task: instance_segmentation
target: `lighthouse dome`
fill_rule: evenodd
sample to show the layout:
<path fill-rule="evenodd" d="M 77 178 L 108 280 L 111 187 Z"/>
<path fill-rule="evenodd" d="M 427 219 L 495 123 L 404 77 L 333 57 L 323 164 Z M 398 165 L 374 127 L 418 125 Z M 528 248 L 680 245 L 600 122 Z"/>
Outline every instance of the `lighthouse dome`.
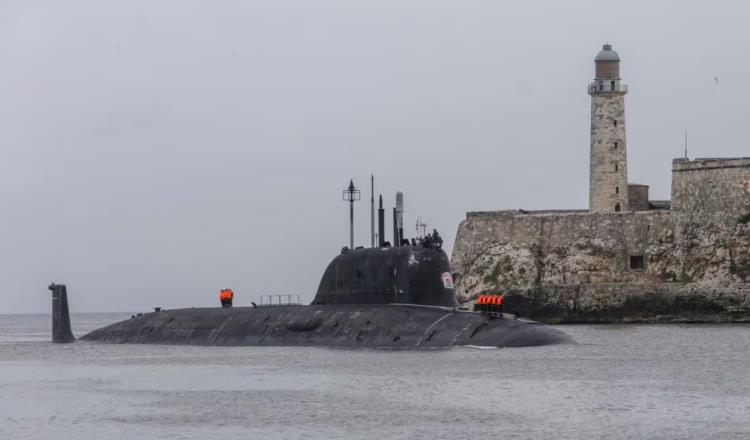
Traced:
<path fill-rule="evenodd" d="M 595 78 L 599 79 L 604 78 L 610 79 L 613 78 L 619 78 L 619 72 L 620 58 L 617 52 L 613 51 L 611 45 L 605 44 L 600 52 L 595 56 Z"/>
<path fill-rule="evenodd" d="M 617 61 L 618 62 L 620 61 L 620 57 L 616 51 L 612 50 L 612 46 L 608 44 L 605 44 L 600 52 L 595 56 L 595 62 Z"/>

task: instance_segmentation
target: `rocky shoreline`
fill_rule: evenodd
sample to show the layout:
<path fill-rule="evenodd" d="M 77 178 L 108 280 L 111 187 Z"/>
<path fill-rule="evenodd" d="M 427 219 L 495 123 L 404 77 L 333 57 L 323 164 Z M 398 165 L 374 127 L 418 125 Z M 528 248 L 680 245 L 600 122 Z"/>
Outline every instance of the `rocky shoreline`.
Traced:
<path fill-rule="evenodd" d="M 550 324 L 637 323 L 750 323 L 750 286 L 745 285 L 727 286 L 711 286 L 677 283 L 666 283 L 661 285 L 615 284 L 551 286 L 526 289 L 509 289 L 505 294 L 505 311 Z"/>

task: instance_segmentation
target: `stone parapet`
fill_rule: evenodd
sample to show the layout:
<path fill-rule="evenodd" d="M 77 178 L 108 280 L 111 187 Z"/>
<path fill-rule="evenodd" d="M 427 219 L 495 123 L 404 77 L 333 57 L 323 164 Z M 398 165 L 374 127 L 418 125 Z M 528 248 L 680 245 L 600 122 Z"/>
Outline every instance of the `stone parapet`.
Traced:
<path fill-rule="evenodd" d="M 698 158 L 693 160 L 689 160 L 682 158 L 673 159 L 672 168 L 672 172 L 677 172 L 697 170 L 706 170 L 726 168 L 750 168 L 750 157 L 746 158 Z"/>
<path fill-rule="evenodd" d="M 558 215 L 579 214 L 588 214 L 589 210 L 525 210 L 517 209 L 515 210 L 480 211 L 471 211 L 466 213 L 466 218 L 493 218 L 497 217 L 499 218 L 519 215 L 530 216 Z"/>

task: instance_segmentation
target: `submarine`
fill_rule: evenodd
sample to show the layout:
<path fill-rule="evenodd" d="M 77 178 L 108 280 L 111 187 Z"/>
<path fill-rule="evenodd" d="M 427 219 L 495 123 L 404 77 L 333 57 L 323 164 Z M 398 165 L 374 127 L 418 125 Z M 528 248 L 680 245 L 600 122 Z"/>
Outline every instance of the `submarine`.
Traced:
<path fill-rule="evenodd" d="M 97 329 L 79 339 L 92 343 L 173 344 L 216 346 L 309 346 L 388 349 L 438 349 L 462 346 L 503 347 L 541 346 L 572 341 L 565 333 L 534 321 L 507 314 L 475 311 L 459 308 L 448 257 L 441 247 L 442 241 L 436 231 L 419 240 L 404 241 L 401 246 L 383 246 L 353 249 L 345 247 L 330 263 L 324 271 L 312 304 L 257 305 L 250 307 L 184 308 L 146 313 Z M 66 285 L 52 283 L 48 288 L 52 291 L 53 313 L 53 342 L 75 342 L 71 329 Z"/>

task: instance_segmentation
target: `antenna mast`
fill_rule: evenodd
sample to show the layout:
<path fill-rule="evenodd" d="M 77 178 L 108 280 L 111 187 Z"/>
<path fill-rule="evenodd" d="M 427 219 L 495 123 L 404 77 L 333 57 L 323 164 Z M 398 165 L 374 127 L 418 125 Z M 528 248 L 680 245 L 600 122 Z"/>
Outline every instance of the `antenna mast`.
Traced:
<path fill-rule="evenodd" d="M 343 191 L 343 200 L 349 202 L 350 208 L 350 249 L 354 250 L 354 229 L 353 225 L 354 221 L 354 215 L 353 208 L 354 202 L 360 200 L 360 190 L 355 187 L 351 179 L 348 188 Z"/>
<path fill-rule="evenodd" d="M 404 235 L 403 219 L 404 207 L 404 199 L 403 194 L 400 190 L 396 194 L 396 226 L 395 230 L 397 237 L 395 240 L 398 244 L 399 247 L 402 244 Z"/>
<path fill-rule="evenodd" d="M 375 247 L 375 211 L 374 190 L 374 174 L 371 174 L 371 247 Z"/>

